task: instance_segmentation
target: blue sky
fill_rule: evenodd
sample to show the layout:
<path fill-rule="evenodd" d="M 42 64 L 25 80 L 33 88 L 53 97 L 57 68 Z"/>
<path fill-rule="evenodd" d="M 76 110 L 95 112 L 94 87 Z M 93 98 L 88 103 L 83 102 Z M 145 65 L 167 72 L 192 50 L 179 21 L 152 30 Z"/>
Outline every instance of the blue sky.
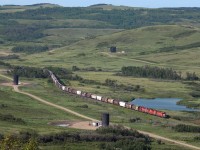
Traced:
<path fill-rule="evenodd" d="M 158 7 L 200 7 L 200 0 L 0 0 L 0 5 L 14 4 L 17 5 L 27 5 L 39 3 L 49 3 L 58 4 L 64 6 L 87 6 L 95 4 L 103 3 L 117 5 L 121 5 L 137 7 L 160 8 Z"/>

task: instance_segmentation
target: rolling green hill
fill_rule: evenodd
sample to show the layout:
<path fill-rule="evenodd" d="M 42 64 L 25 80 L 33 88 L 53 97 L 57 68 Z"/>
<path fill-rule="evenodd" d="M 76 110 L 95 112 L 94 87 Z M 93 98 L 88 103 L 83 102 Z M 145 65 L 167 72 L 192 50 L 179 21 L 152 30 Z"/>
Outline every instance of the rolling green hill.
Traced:
<path fill-rule="evenodd" d="M 112 34 L 84 39 L 80 41 L 65 47 L 48 52 L 39 54 L 22 56 L 21 59 L 24 61 L 13 61 L 14 63 L 19 64 L 31 64 L 33 61 L 35 65 L 40 66 L 45 66 L 52 65 L 57 66 L 61 65 L 66 67 L 70 67 L 74 65 L 84 67 L 84 66 L 118 70 L 123 66 L 132 65 L 130 64 L 139 65 L 155 65 L 166 66 L 176 68 L 182 70 L 192 69 L 198 72 L 199 63 L 200 63 L 198 59 L 193 59 L 194 57 L 197 58 L 199 54 L 199 49 L 200 45 L 198 37 L 200 36 L 200 32 L 198 28 L 188 26 L 170 25 L 164 25 L 160 26 L 154 26 L 122 31 Z M 109 53 L 109 47 L 113 45 L 117 47 L 118 53 Z M 62 34 L 63 38 L 67 38 L 71 37 L 68 30 L 75 34 L 75 31 L 68 29 L 66 30 L 60 30 L 68 32 L 66 34 Z M 75 35 L 80 35 L 77 29 Z M 51 30 L 55 33 L 60 34 L 55 30 Z M 34 62 L 35 59 L 38 62 Z M 124 53 L 120 52 L 124 51 Z"/>
<path fill-rule="evenodd" d="M 74 8 L 68 7 L 63 7 L 51 4 L 38 4 L 29 6 L 0 6 L 0 74 L 6 74 L 6 69 L 10 70 L 18 68 L 23 80 L 29 84 L 20 88 L 22 90 L 38 96 L 44 99 L 91 117 L 98 119 L 101 112 L 108 111 L 112 116 L 112 122 L 161 135 L 169 138 L 183 141 L 194 145 L 199 146 L 199 133 L 187 133 L 174 131 L 173 127 L 178 124 L 200 125 L 200 112 L 185 112 L 165 110 L 172 118 L 166 119 L 160 118 L 110 105 L 72 96 L 73 95 L 67 95 L 55 88 L 49 79 L 39 78 L 33 74 L 42 74 L 42 68 L 38 73 L 36 68 L 53 67 L 59 67 L 54 69 L 55 71 L 63 68 L 70 72 L 69 76 L 65 74 L 59 76 L 61 81 L 67 85 L 80 90 L 127 101 L 140 97 L 145 98 L 159 97 L 162 98 L 170 97 L 182 99 L 181 104 L 194 108 L 200 108 L 200 80 L 190 80 L 190 78 L 186 78 L 188 71 L 190 75 L 194 72 L 200 77 L 200 39 L 199 16 L 200 8 L 169 8 L 153 9 L 139 8 L 101 4 L 85 7 Z M 1 86 L 0 91 L 2 97 L 0 107 L 5 115 L 11 114 L 11 122 L 13 117 L 20 118 L 26 122 L 26 124 L 19 124 L 16 122 L 12 125 L 5 121 L 0 120 L 1 132 L 19 132 L 22 130 L 31 128 L 40 133 L 48 133 L 47 123 L 53 120 L 60 119 L 76 120 L 80 119 L 67 113 L 67 116 L 58 110 L 51 109 L 50 107 L 44 107 L 26 96 L 22 96 L 13 92 L 10 88 Z M 167 68 L 173 68 L 174 72 L 182 75 L 179 79 L 165 78 L 154 78 L 147 76 L 123 76 L 122 71 L 122 67 L 131 66 L 136 66 L 140 67 L 147 65 L 155 69 L 153 73 L 159 73 Z M 162 144 L 159 141 L 152 143 L 153 148 L 161 149 L 170 148 L 169 143 Z M 49 129 L 56 133 L 66 129 L 51 127 Z M 110 46 L 117 46 L 117 53 L 110 53 Z M 130 122 L 131 117 L 138 118 L 141 120 L 135 123 Z M 84 142 L 78 144 L 83 146 L 87 149 L 89 144 Z M 3 77 L 0 77 L 0 84 L 7 82 Z M 73 146 L 78 147 L 77 143 L 70 141 L 69 144 Z M 48 149 L 52 148 L 52 144 L 42 145 Z M 97 148 L 101 143 L 90 142 Z M 28 71 L 32 75 L 33 79 L 27 76 Z M 67 129 L 67 132 L 71 132 L 75 133 L 75 130 Z M 19 66 L 23 66 L 36 67 L 33 69 Z M 37 110 L 36 117 L 31 113 Z M 155 71 L 158 66 L 161 71 Z M 12 67 L 8 64 L 14 65 L 19 67 Z M 18 111 L 24 107 L 24 111 Z M 62 142 L 61 147 L 66 146 Z M 15 102 L 11 102 L 14 98 Z"/>

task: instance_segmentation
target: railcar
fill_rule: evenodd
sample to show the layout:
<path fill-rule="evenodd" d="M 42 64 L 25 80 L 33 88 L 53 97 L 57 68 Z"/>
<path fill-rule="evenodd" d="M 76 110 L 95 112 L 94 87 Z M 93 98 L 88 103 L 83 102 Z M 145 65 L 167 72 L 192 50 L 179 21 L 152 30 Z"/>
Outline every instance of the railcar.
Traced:
<path fill-rule="evenodd" d="M 114 105 L 119 105 L 119 100 L 114 99 L 113 102 Z"/>
<path fill-rule="evenodd" d="M 156 113 L 157 111 L 153 109 L 149 109 L 148 113 L 152 115 L 156 115 Z"/>
<path fill-rule="evenodd" d="M 126 102 L 122 101 L 120 101 L 119 104 L 119 106 L 124 107 L 126 106 Z"/>
<path fill-rule="evenodd" d="M 125 107 L 129 109 L 131 109 L 133 104 L 127 103 L 126 103 Z"/>
<path fill-rule="evenodd" d="M 114 99 L 109 98 L 108 101 L 108 103 L 113 104 L 114 100 Z"/>
<path fill-rule="evenodd" d="M 98 96 L 95 98 L 99 101 L 103 100 L 102 99 L 102 96 Z"/>
<path fill-rule="evenodd" d="M 106 97 L 102 97 L 102 102 L 104 102 L 108 103 L 108 98 Z"/>
<path fill-rule="evenodd" d="M 94 99 L 95 100 L 104 102 L 120 106 L 125 108 L 130 109 L 137 111 L 138 111 L 152 115 L 158 116 L 159 117 L 166 118 L 167 116 L 165 112 L 159 111 L 151 108 L 147 108 L 143 106 L 136 106 L 136 105 L 114 99 L 100 96 L 95 94 L 85 92 L 68 87 L 61 84 L 56 77 L 50 70 L 49 72 L 50 76 L 56 86 L 60 89 L 69 93 L 75 94 L 83 97 L 90 98 Z"/>
<path fill-rule="evenodd" d="M 156 116 L 165 118 L 166 117 L 166 113 L 161 111 L 156 111 Z"/>
<path fill-rule="evenodd" d="M 78 90 L 77 91 L 76 95 L 77 93 L 77 95 L 81 95 L 82 92 Z"/>
<path fill-rule="evenodd" d="M 92 93 L 91 95 L 91 93 L 86 93 L 86 97 L 89 98 L 91 98 Z"/>
<path fill-rule="evenodd" d="M 86 92 L 82 92 L 81 95 L 82 97 L 86 97 L 87 92 L 86 94 Z"/>
<path fill-rule="evenodd" d="M 92 99 L 97 99 L 97 95 L 93 94 L 91 96 Z"/>

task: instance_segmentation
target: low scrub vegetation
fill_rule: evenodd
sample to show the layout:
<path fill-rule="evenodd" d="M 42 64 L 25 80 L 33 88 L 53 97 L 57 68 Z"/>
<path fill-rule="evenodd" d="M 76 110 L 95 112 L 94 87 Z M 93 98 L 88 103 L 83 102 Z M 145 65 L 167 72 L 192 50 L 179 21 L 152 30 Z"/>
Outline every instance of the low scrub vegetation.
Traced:
<path fill-rule="evenodd" d="M 18 45 L 20 46 L 16 46 L 12 48 L 12 52 L 17 53 L 25 53 L 30 54 L 42 52 L 47 51 L 49 50 L 48 46 L 44 46 L 34 45 Z"/>
<path fill-rule="evenodd" d="M 108 127 L 102 127 L 98 129 L 95 131 L 89 131 L 85 132 L 83 131 L 69 132 L 53 133 L 46 135 L 39 135 L 35 132 L 31 130 L 29 131 L 23 131 L 18 134 L 11 135 L 9 136 L 5 136 L 1 135 L 0 142 L 0 148 L 3 149 L 8 149 L 23 150 L 27 149 L 32 150 L 38 150 L 40 145 L 48 145 L 57 144 L 62 145 L 66 144 L 83 142 L 86 144 L 92 142 L 96 142 L 96 144 L 98 144 L 100 149 L 104 149 L 113 150 L 113 146 L 114 147 L 118 149 L 129 149 L 142 150 L 140 149 L 146 150 L 150 150 L 151 148 L 151 139 L 147 136 L 141 134 L 134 130 L 125 129 L 124 127 L 120 126 L 112 126 Z"/>
<path fill-rule="evenodd" d="M 183 124 L 178 124 L 180 125 L 176 125 L 176 126 L 172 128 L 176 131 L 179 132 L 191 132 L 198 133 L 196 132 L 200 133 L 200 127 L 198 126 L 187 125 Z"/>
<path fill-rule="evenodd" d="M 25 124 L 25 121 L 21 118 L 17 118 L 10 114 L 0 114 L 0 120 L 2 121 L 13 122 L 14 123 Z"/>
<path fill-rule="evenodd" d="M 3 60 L 15 59 L 19 59 L 19 56 L 15 54 L 11 54 L 11 55 L 4 56 L 0 56 L 0 59 Z"/>

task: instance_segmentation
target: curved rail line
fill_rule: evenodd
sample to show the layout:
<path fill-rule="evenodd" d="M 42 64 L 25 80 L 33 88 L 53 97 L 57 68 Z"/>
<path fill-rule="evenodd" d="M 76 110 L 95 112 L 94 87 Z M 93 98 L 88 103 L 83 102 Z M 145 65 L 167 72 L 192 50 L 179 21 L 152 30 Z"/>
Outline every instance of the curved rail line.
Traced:
<path fill-rule="evenodd" d="M 32 94 L 25 92 L 20 91 L 17 85 L 13 85 L 14 91 L 19 93 L 22 94 L 26 95 L 42 103 L 53 107 L 61 110 L 75 115 L 81 117 L 85 119 L 96 121 L 99 121 L 97 120 L 86 116 L 71 110 L 61 106 L 54 104 L 43 99 Z M 148 132 L 139 130 L 137 130 L 139 133 L 147 135 L 152 138 L 161 140 L 172 143 L 176 144 L 180 146 L 186 147 L 187 148 L 196 150 L 200 150 L 200 147 L 195 146 L 179 141 L 178 141 L 164 137 Z M 13 79 L 1 74 L 0 75 L 0 76 L 10 80 L 11 80 Z M 128 128 L 130 129 L 130 127 L 125 127 Z"/>

